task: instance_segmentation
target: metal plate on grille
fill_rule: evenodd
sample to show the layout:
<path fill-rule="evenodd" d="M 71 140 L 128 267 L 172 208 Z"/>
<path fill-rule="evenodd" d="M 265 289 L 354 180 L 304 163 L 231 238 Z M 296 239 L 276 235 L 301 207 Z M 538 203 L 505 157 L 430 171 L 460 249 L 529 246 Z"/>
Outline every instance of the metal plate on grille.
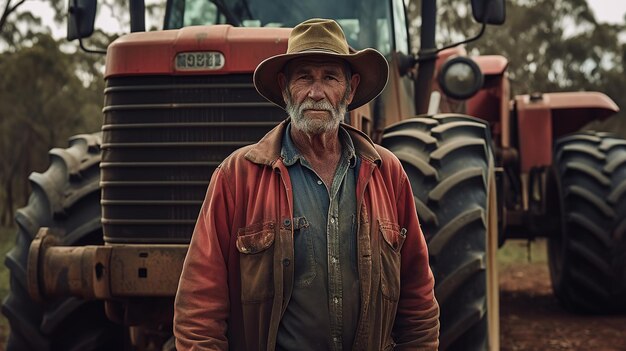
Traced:
<path fill-rule="evenodd" d="M 217 70 L 223 68 L 225 61 L 223 54 L 219 52 L 187 52 L 183 53 L 177 53 L 175 61 L 175 69 L 179 71 L 188 71 L 211 70 Z"/>

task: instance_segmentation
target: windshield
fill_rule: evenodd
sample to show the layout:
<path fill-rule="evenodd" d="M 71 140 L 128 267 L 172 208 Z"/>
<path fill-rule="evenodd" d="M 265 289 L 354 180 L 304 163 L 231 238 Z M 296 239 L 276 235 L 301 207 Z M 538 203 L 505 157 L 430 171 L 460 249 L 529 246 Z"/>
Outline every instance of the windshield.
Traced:
<path fill-rule="evenodd" d="M 389 54 L 393 48 L 393 33 L 394 29 L 391 18 L 389 1 L 373 0 L 346 0 L 342 1 L 332 0 L 302 0 L 298 1 L 286 0 L 172 0 L 169 4 L 165 24 L 165 29 L 172 29 L 195 25 L 226 24 L 249 27 L 293 27 L 304 20 L 315 17 L 335 19 L 342 27 L 349 43 L 354 49 L 362 49 L 368 47 L 376 48 L 384 54 Z M 396 19 L 398 22 L 403 23 L 404 19 Z"/>

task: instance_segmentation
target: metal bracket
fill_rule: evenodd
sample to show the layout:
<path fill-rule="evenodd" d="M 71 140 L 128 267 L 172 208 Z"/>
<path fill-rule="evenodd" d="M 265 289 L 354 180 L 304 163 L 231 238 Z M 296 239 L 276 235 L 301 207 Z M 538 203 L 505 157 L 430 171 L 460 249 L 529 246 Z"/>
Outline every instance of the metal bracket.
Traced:
<path fill-rule="evenodd" d="M 175 296 L 188 245 L 120 245 L 71 247 L 67 246 L 57 246 L 60 241 L 61 234 L 49 228 L 41 228 L 31 245 L 29 252 L 27 272 L 28 290 L 32 298 L 41 301 L 52 296 L 77 296 L 86 299 L 111 299 L 131 297 L 168 297 Z"/>

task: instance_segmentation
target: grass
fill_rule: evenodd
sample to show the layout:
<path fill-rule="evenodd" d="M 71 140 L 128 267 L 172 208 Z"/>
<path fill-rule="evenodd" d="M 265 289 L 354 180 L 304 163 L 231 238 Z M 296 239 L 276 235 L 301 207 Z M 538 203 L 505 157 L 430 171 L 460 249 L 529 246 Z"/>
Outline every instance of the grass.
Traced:
<path fill-rule="evenodd" d="M 520 263 L 534 263 L 543 264 L 547 263 L 547 240 L 544 238 L 539 238 L 529 242 L 529 241 L 521 239 L 514 239 L 507 240 L 503 246 L 498 250 L 497 255 L 498 262 L 500 266 L 505 266 Z"/>
<path fill-rule="evenodd" d="M 9 292 L 9 284 L 10 274 L 8 269 L 4 264 L 4 259 L 6 255 L 13 247 L 15 243 L 16 232 L 15 228 L 9 227 L 0 227 L 0 257 L 2 257 L 2 264 L 0 264 L 0 301 L 4 301 Z M 4 350 L 9 330 L 9 325 L 8 321 L 4 315 L 0 315 L 0 350 Z"/>

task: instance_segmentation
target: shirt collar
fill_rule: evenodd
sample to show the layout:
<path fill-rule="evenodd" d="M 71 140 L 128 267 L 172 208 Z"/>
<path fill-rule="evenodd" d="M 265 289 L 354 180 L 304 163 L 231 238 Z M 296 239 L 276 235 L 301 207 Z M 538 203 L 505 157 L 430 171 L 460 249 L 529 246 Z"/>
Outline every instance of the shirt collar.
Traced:
<path fill-rule="evenodd" d="M 300 160 L 301 163 L 305 159 L 297 148 L 292 139 L 290 134 L 291 126 L 290 122 L 286 127 L 282 140 L 281 155 L 284 164 L 288 167 Z M 342 158 L 349 160 L 350 166 L 352 169 L 356 164 L 356 156 L 354 144 L 349 134 L 341 124 L 339 127 L 339 136 L 342 147 Z"/>

